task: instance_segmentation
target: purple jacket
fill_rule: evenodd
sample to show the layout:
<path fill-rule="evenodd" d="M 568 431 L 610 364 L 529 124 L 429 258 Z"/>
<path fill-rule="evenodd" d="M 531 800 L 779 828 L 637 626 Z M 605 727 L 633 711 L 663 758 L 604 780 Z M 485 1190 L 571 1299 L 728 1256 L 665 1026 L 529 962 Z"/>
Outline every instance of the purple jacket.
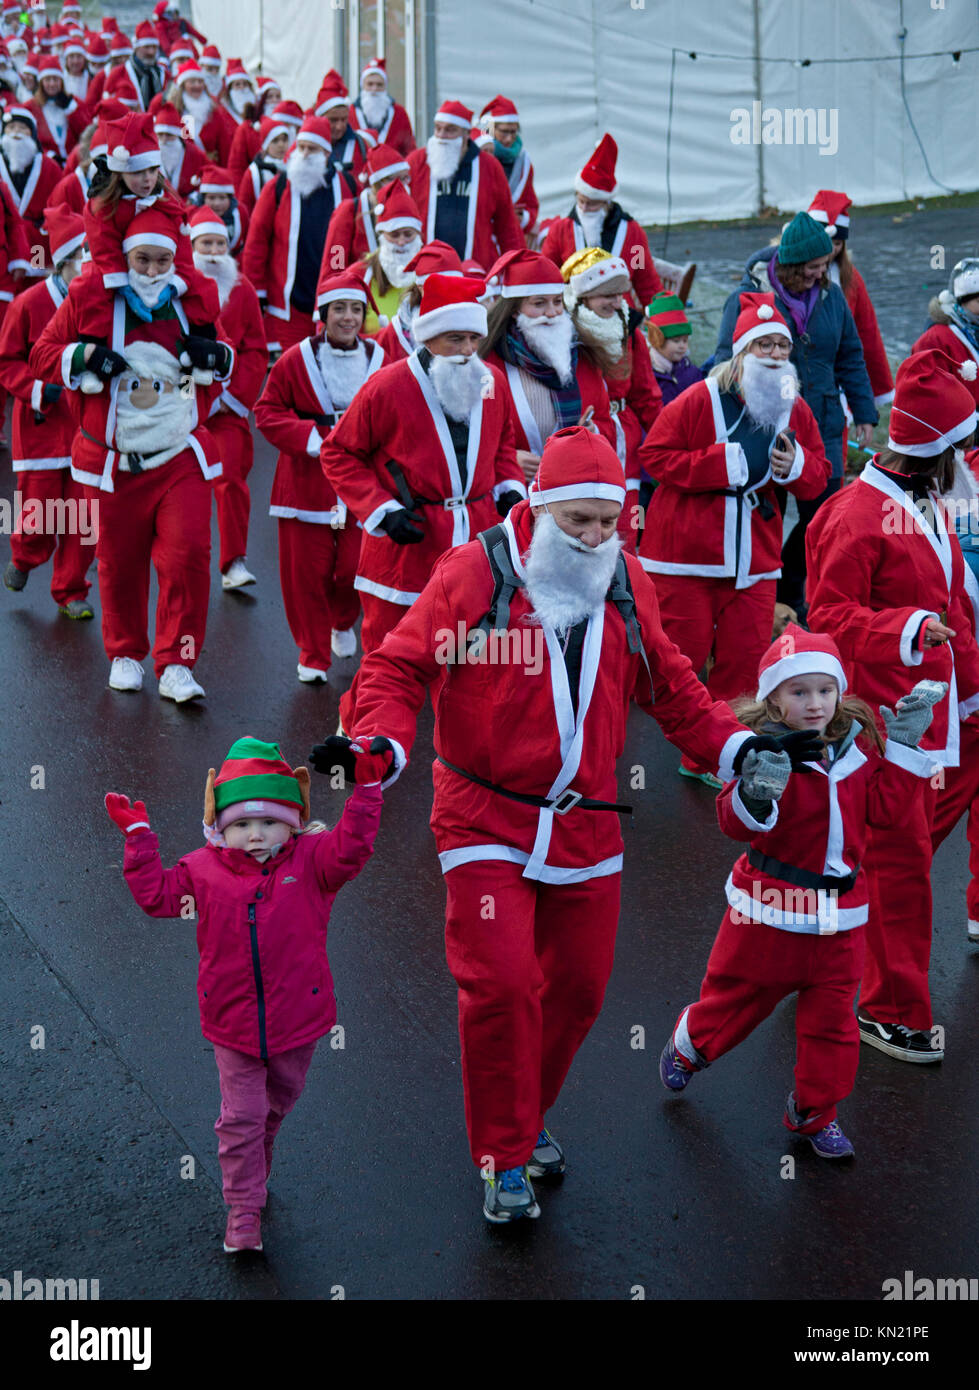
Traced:
<path fill-rule="evenodd" d="M 661 372 L 654 367 L 654 374 L 661 389 L 664 407 L 690 386 L 704 379 L 704 372 L 686 355 L 679 363 L 675 364 L 671 373 Z"/>
<path fill-rule="evenodd" d="M 334 897 L 339 889 L 358 874 L 372 853 L 383 800 L 379 786 L 356 786 L 334 830 L 296 835 L 263 865 L 245 851 L 205 846 L 182 857 L 173 868 L 163 869 L 155 833 L 137 830 L 126 839 L 124 874 L 133 897 L 147 915 L 166 918 L 185 915 L 191 898 L 198 914 L 197 942 L 200 957 L 198 988 L 202 1033 L 210 1041 L 263 1059 L 316 1040 L 330 1030 L 336 1020 L 336 1005 L 326 949 L 327 928 Z"/>

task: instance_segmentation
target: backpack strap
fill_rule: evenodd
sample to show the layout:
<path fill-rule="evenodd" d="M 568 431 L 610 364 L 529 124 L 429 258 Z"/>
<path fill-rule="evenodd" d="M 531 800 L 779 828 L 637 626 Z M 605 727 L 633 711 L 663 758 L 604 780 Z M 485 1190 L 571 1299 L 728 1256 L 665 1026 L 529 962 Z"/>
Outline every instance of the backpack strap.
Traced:
<path fill-rule="evenodd" d="M 277 175 L 275 181 L 275 199 L 276 209 L 280 204 L 286 187 L 287 177 L 285 171 L 280 171 Z"/>
<path fill-rule="evenodd" d="M 467 636 L 467 651 L 475 657 L 482 650 L 492 630 L 505 630 L 509 624 L 510 605 L 514 592 L 523 586 L 513 567 L 506 531 L 502 524 L 498 524 L 478 534 L 478 538 L 486 554 L 494 582 L 494 587 L 490 607 L 477 624 L 472 627 Z"/>
<path fill-rule="evenodd" d="M 620 551 L 607 597 L 618 609 L 625 625 L 629 652 L 634 654 L 638 654 L 646 670 L 650 689 L 650 698 L 654 701 L 653 681 L 643 642 L 632 588 L 624 553 Z"/>

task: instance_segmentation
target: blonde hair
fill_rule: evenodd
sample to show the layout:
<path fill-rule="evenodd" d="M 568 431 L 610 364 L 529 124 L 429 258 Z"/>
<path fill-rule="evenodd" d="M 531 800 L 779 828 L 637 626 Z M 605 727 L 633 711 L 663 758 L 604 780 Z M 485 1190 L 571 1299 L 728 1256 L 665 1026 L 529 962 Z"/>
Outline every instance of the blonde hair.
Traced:
<path fill-rule="evenodd" d="M 743 360 L 746 349 L 731 358 L 714 365 L 709 372 L 709 377 L 716 380 L 721 391 L 728 392 L 735 386 L 740 384 L 743 373 Z"/>
<path fill-rule="evenodd" d="M 858 696 L 838 697 L 836 709 L 821 737 L 824 745 L 838 741 L 846 735 L 855 721 L 862 725 L 862 732 L 881 755 L 884 751 L 884 743 L 877 729 L 873 713 L 869 705 Z M 740 722 L 757 733 L 763 733 L 767 724 L 784 722 L 782 714 L 770 695 L 762 701 L 748 696 L 731 701 L 732 712 Z"/>
<path fill-rule="evenodd" d="M 301 830 L 293 833 L 300 834 L 320 834 L 330 829 L 325 822 L 318 820 L 310 820 Z"/>

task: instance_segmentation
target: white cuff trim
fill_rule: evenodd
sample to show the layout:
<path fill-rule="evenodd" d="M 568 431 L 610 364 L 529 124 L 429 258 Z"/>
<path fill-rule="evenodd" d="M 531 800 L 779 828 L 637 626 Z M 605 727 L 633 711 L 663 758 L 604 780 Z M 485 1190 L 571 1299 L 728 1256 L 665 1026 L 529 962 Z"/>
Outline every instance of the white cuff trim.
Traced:
<path fill-rule="evenodd" d="M 923 652 L 915 649 L 914 644 L 917 633 L 925 619 L 932 618 L 936 621 L 940 621 L 940 614 L 927 610 L 915 610 L 906 623 L 900 637 L 900 660 L 906 666 L 913 666 L 920 665 L 923 659 Z"/>
<path fill-rule="evenodd" d="M 30 401 L 31 407 L 36 411 L 41 411 L 42 407 L 42 398 L 43 388 L 45 383 L 36 378 L 32 385 Z"/>
<path fill-rule="evenodd" d="M 523 480 L 514 478 L 512 479 L 507 479 L 495 485 L 492 494 L 494 501 L 498 501 L 504 492 L 515 491 L 519 492 L 522 498 L 526 499 L 527 495 L 527 489 Z"/>
<path fill-rule="evenodd" d="M 778 817 L 778 801 L 772 801 L 772 810 L 767 820 L 763 823 L 754 818 L 744 805 L 740 794 L 742 784 L 740 778 L 731 798 L 732 808 L 740 821 L 749 829 L 760 832 L 766 832 L 771 830 L 775 827 Z"/>
<path fill-rule="evenodd" d="M 805 463 L 805 455 L 803 450 L 796 442 L 794 457 L 789 473 L 780 479 L 775 479 L 780 485 L 786 487 L 791 485 L 799 479 L 803 471 Z"/>
<path fill-rule="evenodd" d="M 315 425 L 311 429 L 306 445 L 306 452 L 312 456 L 318 457 L 323 442 L 323 438 Z"/>
<path fill-rule="evenodd" d="M 728 479 L 728 486 L 737 488 L 746 484 L 749 476 L 749 470 L 747 460 L 743 450 L 739 444 L 728 443 L 724 445 Z"/>
<path fill-rule="evenodd" d="M 901 744 L 892 739 L 888 739 L 885 744 L 885 760 L 920 778 L 929 778 L 933 775 L 936 766 L 934 755 L 930 755 L 919 748 Z"/>
<path fill-rule="evenodd" d="M 733 765 L 733 761 L 741 745 L 745 740 L 754 736 L 747 728 L 731 735 L 722 748 L 718 763 L 717 775 L 722 782 L 726 783 L 734 779 L 736 775 Z"/>
<path fill-rule="evenodd" d="M 977 710 L 979 710 L 979 691 L 958 703 L 958 713 L 960 721 L 967 719 Z"/>
<path fill-rule="evenodd" d="M 379 524 L 382 517 L 388 513 L 402 509 L 402 502 L 391 498 L 384 502 L 369 515 L 363 523 L 363 528 L 368 534 L 381 538 L 387 538 L 387 533 Z"/>

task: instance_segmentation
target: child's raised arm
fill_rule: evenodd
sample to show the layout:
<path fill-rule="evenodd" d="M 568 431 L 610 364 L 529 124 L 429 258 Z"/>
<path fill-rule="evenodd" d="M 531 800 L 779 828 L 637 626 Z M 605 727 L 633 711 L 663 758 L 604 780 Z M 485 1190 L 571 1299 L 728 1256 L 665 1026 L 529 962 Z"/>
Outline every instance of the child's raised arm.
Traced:
<path fill-rule="evenodd" d="M 142 800 L 132 805 L 124 794 L 107 793 L 105 797 L 106 811 L 126 837 L 124 868 L 124 876 L 135 901 L 147 915 L 158 917 L 176 917 L 187 914 L 183 911 L 194 895 L 192 878 L 182 864 L 165 870 L 160 858 L 157 838 L 150 828 L 147 811 Z"/>

